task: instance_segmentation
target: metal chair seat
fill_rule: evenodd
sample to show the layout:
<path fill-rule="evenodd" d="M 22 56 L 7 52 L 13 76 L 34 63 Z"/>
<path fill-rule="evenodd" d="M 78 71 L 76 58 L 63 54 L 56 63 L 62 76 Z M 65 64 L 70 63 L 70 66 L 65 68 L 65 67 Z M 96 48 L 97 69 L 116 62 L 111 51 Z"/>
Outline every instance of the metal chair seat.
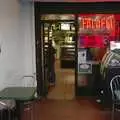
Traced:
<path fill-rule="evenodd" d="M 119 109 L 120 105 L 120 75 L 115 75 L 117 76 L 114 76 L 110 82 L 110 86 L 112 95 L 112 120 L 114 120 L 115 116 L 115 111 L 120 111 L 120 107 Z"/>

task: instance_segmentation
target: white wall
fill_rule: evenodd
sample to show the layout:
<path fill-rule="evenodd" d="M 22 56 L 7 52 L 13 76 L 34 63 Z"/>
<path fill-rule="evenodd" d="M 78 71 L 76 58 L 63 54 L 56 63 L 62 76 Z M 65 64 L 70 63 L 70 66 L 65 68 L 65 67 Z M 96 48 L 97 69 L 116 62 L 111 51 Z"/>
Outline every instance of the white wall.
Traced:
<path fill-rule="evenodd" d="M 0 44 L 1 48 L 0 61 L 0 89 L 4 88 L 6 86 L 11 85 L 18 86 L 22 84 L 22 82 L 20 79 L 23 75 L 30 74 L 32 74 L 34 71 L 35 73 L 35 59 L 34 60 L 33 56 L 35 57 L 34 50 L 34 30 L 33 17 L 34 17 L 32 12 L 33 10 L 32 4 L 26 4 L 25 6 L 21 4 L 20 4 L 19 0 L 0 0 Z"/>
<path fill-rule="evenodd" d="M 22 37 L 24 41 L 25 48 L 24 52 L 24 56 L 25 62 L 24 60 L 25 66 L 25 71 L 24 75 L 34 75 L 35 72 L 36 74 L 36 61 L 35 57 L 36 59 L 35 54 L 35 35 L 34 20 L 34 4 L 31 2 L 21 2 L 21 7 L 20 14 L 21 12 L 21 17 L 20 22 L 21 20 L 21 27 L 22 27 L 21 31 Z M 27 79 L 23 79 L 23 81 L 24 83 L 24 80 L 28 80 L 29 78 Z M 28 84 L 30 84 L 29 82 Z"/>
<path fill-rule="evenodd" d="M 23 39 L 21 39 L 20 32 L 20 6 L 17 0 L 0 0 L 0 43 L 1 47 L 0 62 L 0 89 L 4 88 L 5 86 L 12 85 L 20 85 L 21 83 L 22 82 L 18 79 L 23 75 L 24 71 L 24 58 L 23 54 L 24 48 Z"/>
<path fill-rule="evenodd" d="M 35 58 L 35 35 L 34 20 L 34 4 L 30 2 L 21 2 L 21 15 L 22 31 L 22 35 L 25 42 L 25 52 L 24 50 L 25 58 L 25 74 L 30 75 L 36 72 L 36 68 L 35 63 L 36 63 Z"/>

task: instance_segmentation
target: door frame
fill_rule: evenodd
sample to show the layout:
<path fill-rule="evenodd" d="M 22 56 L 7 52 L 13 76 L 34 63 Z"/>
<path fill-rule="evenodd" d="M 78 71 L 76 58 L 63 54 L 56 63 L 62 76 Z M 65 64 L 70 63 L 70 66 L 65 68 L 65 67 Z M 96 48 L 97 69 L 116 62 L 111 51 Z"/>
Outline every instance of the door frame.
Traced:
<path fill-rule="evenodd" d="M 42 71 L 43 73 L 42 62 L 42 50 L 40 34 L 40 18 L 41 14 L 76 14 L 76 41 L 78 37 L 77 33 L 78 31 L 78 23 L 77 18 L 78 20 L 77 14 L 83 13 L 81 14 L 88 13 L 102 13 L 106 14 L 115 13 L 120 13 L 120 2 L 78 2 L 58 2 L 36 2 L 34 3 L 35 15 L 35 35 L 36 53 L 36 70 L 37 86 L 37 90 L 38 96 L 44 96 L 43 93 L 44 93 L 43 88 L 43 76 Z M 75 67 L 76 65 L 75 72 L 76 70 L 75 75 L 75 92 L 76 96 L 78 95 L 77 92 L 77 62 L 76 60 Z M 75 54 L 76 52 L 75 58 L 77 61 L 77 41 L 76 43 Z"/>

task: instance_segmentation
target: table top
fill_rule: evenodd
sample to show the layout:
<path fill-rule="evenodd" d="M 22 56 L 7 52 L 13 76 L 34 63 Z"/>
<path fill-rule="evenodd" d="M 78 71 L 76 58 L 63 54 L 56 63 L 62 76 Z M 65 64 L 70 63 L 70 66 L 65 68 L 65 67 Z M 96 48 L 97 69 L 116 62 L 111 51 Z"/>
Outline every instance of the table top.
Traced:
<path fill-rule="evenodd" d="M 36 89 L 35 87 L 8 87 L 6 88 L 1 91 L 0 92 L 0 99 L 11 99 L 24 101 L 31 100 L 35 97 L 34 96 Z"/>

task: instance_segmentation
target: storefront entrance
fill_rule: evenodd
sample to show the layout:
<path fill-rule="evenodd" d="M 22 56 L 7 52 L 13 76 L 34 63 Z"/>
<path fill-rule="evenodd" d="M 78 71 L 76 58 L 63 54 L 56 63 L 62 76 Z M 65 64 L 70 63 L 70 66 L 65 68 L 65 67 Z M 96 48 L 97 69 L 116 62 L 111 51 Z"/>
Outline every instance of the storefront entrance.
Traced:
<path fill-rule="evenodd" d="M 41 15 L 40 25 L 41 33 L 41 37 L 43 49 L 43 61 L 44 67 L 43 71 L 44 81 L 44 93 L 48 98 L 57 99 L 73 99 L 75 96 L 75 48 L 76 42 L 75 38 L 76 34 L 75 29 L 75 16 L 73 15 L 59 15 L 51 14 L 49 15 Z"/>
<path fill-rule="evenodd" d="M 74 53 L 75 53 L 74 57 L 75 61 L 74 60 L 73 65 L 75 72 L 74 71 L 75 83 L 75 96 L 95 96 L 99 94 L 94 91 L 98 91 L 101 90 L 100 83 L 100 66 L 101 60 L 109 45 L 107 40 L 109 35 L 110 39 L 112 39 L 116 40 L 115 35 L 116 37 L 114 30 L 114 15 L 113 15 L 110 7 L 109 4 L 105 3 L 81 3 L 77 4 L 65 3 L 64 4 L 60 3 L 59 4 L 55 3 L 39 3 L 41 4 L 36 3 L 35 5 L 36 21 L 36 35 L 38 43 L 37 45 L 36 43 L 37 48 L 36 53 L 37 51 L 37 60 L 40 64 L 38 69 L 39 86 L 38 91 L 40 88 L 40 94 L 44 95 L 48 94 L 48 81 L 50 81 L 51 71 L 53 71 L 53 77 L 54 75 L 54 71 L 52 66 L 51 68 L 51 60 L 49 60 L 52 56 L 51 51 L 53 42 L 52 44 L 51 34 L 53 29 L 56 29 L 55 26 L 57 27 L 58 31 L 62 29 L 63 26 L 65 26 L 65 29 L 74 29 L 74 36 L 71 36 L 72 41 L 75 41 L 75 46 L 74 44 L 75 49 Z M 46 20 L 42 18 L 42 15 L 49 14 L 47 15 L 53 14 L 51 15 L 58 14 L 60 15 L 65 14 L 71 14 L 69 13 L 74 13 L 74 20 L 64 21 L 66 24 L 62 24 L 63 21 L 58 20 Z M 64 67 L 67 67 L 68 62 L 66 62 L 62 59 L 63 64 L 60 64 Z M 46 45 L 48 42 L 48 47 L 49 51 L 48 55 L 49 57 L 46 56 Z M 71 27 L 67 24 L 70 23 L 71 22 L 74 26 L 75 27 Z M 114 13 L 120 12 L 114 7 Z M 100 9 L 103 4 L 105 9 Z M 113 6 L 118 4 L 112 4 Z M 47 68 L 45 68 L 47 64 L 48 64 Z M 54 78 L 52 82 L 54 83 Z M 38 57 L 40 55 L 41 55 L 39 58 Z M 46 33 L 47 37 L 45 35 Z M 56 57 L 58 57 L 57 54 Z M 93 8 L 95 7 L 96 9 Z M 53 15 L 52 18 L 53 19 Z"/>

